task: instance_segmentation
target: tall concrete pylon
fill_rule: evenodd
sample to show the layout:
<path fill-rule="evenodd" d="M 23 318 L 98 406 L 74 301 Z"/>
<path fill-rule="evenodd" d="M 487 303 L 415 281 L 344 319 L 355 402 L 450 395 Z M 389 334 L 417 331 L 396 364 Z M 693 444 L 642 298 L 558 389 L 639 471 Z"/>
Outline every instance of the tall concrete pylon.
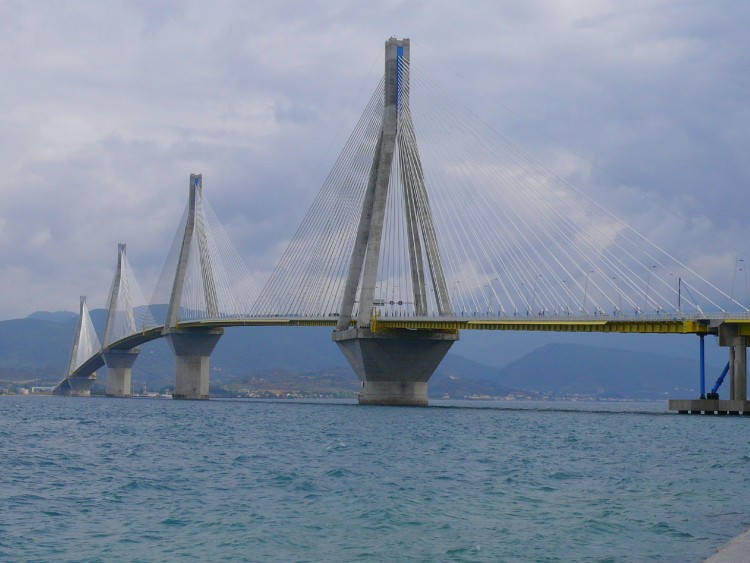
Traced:
<path fill-rule="evenodd" d="M 126 259 L 126 244 L 118 244 L 118 250 L 117 265 L 108 303 L 109 303 L 104 335 L 104 347 L 102 354 L 107 367 L 106 397 L 131 397 L 131 382 L 132 366 L 138 356 L 138 348 L 127 350 L 109 349 L 113 337 L 114 325 L 116 321 L 118 308 L 122 307 L 125 313 L 125 319 L 128 334 L 136 333 L 136 325 L 134 316 L 132 299 L 127 286 L 127 275 L 125 271 Z M 121 293 L 124 299 L 124 303 L 119 302 Z"/>
<path fill-rule="evenodd" d="M 97 352 L 99 344 L 93 329 L 86 302 L 86 296 L 80 296 L 79 317 L 77 325 L 66 378 L 58 386 L 55 391 L 56 393 L 74 396 L 90 396 L 90 390 L 96 379 L 96 371 L 88 374 L 73 376 L 73 372 L 88 358 Z"/>
<path fill-rule="evenodd" d="M 435 302 L 439 314 L 449 314 L 451 309 L 413 125 L 405 107 L 408 103 L 410 47 L 410 40 L 390 38 L 385 45 L 385 109 L 363 205 L 333 340 L 337 343 L 362 383 L 359 404 L 427 405 L 427 382 L 458 336 L 457 332 L 404 330 L 384 332 L 373 331 L 371 325 L 378 266 L 393 158 L 398 145 L 399 157 L 399 171 L 404 189 L 403 205 L 408 234 L 410 265 L 416 315 L 427 315 L 424 263 L 426 259 L 435 293 Z M 357 319 L 352 319 L 358 288 L 359 304 Z"/>
<path fill-rule="evenodd" d="M 205 227 L 198 209 L 202 196 L 202 175 L 190 174 L 188 214 L 170 299 L 163 333 L 175 355 L 175 384 L 173 399 L 209 399 L 209 381 L 210 355 L 223 333 L 223 329 L 179 329 L 179 312 L 192 244 L 198 244 L 197 255 L 200 261 L 201 278 L 208 317 L 218 317 L 218 302 L 205 231 Z"/>

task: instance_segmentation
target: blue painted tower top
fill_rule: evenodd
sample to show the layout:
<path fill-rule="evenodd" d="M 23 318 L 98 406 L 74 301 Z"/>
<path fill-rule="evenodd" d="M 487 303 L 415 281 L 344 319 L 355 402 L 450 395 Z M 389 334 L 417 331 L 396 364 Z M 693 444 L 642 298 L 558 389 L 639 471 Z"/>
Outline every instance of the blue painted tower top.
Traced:
<path fill-rule="evenodd" d="M 391 38 L 386 41 L 385 48 L 385 106 L 394 105 L 398 108 L 405 104 L 408 97 L 408 71 L 410 59 L 410 44 L 409 39 L 401 39 Z"/>

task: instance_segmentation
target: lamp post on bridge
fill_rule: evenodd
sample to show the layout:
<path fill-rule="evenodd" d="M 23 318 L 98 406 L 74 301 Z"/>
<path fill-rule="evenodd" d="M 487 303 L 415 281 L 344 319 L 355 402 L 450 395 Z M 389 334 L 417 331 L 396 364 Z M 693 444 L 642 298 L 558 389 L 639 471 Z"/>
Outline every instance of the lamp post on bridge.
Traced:
<path fill-rule="evenodd" d="M 523 288 L 524 302 L 525 300 L 526 315 L 529 316 L 530 314 L 530 302 L 528 292 L 528 286 L 526 286 L 524 282 L 520 282 L 522 283 L 520 284 Z"/>
<path fill-rule="evenodd" d="M 460 285 L 461 284 L 460 280 L 459 280 L 454 283 L 454 293 L 452 301 L 452 305 L 457 303 L 457 299 L 459 295 Z M 462 307 L 461 312 L 463 315 L 463 309 Z"/>
<path fill-rule="evenodd" d="M 615 281 L 617 289 L 618 297 L 618 305 L 617 312 L 622 315 L 622 297 L 621 290 L 619 284 L 619 278 L 616 276 L 612 276 L 612 279 Z"/>
<path fill-rule="evenodd" d="M 738 271 L 743 272 L 745 280 L 746 290 L 746 294 L 750 294 L 750 293 L 747 288 L 748 288 L 748 284 L 746 271 L 742 268 L 744 260 L 742 259 L 738 259 L 735 264 L 732 278 L 730 294 L 730 301 L 735 301 L 734 296 L 735 283 L 736 279 L 736 275 Z M 750 299 L 750 295 L 745 296 Z"/>
<path fill-rule="evenodd" d="M 536 276 L 534 282 L 533 295 L 532 293 L 531 308 L 532 314 L 534 313 L 536 293 L 538 285 L 538 281 L 542 276 L 542 274 L 537 274 L 537 278 Z"/>
<path fill-rule="evenodd" d="M 588 285 L 589 279 L 589 275 L 594 273 L 594 270 L 590 270 L 586 272 L 586 277 L 584 293 L 584 297 L 582 305 L 582 314 L 586 314 L 587 312 L 585 306 L 586 306 L 587 292 Z"/>
<path fill-rule="evenodd" d="M 498 307 L 497 314 L 498 316 L 506 314 L 504 310 L 500 296 L 500 295 L 496 294 L 495 290 L 494 289 L 494 282 L 498 282 L 501 281 L 497 278 L 494 278 L 490 284 L 492 290 L 492 294 L 497 296 L 498 303 Z"/>
<path fill-rule="evenodd" d="M 647 312 L 648 308 L 647 301 L 648 303 L 648 297 L 650 286 L 650 281 L 652 273 L 653 270 L 657 267 L 656 265 L 652 265 L 648 272 L 647 283 L 644 302 L 644 312 Z"/>
<path fill-rule="evenodd" d="M 679 315 L 681 312 L 681 278 L 680 276 L 676 276 L 674 272 L 670 272 L 670 276 L 677 279 L 677 304 L 676 311 Z"/>

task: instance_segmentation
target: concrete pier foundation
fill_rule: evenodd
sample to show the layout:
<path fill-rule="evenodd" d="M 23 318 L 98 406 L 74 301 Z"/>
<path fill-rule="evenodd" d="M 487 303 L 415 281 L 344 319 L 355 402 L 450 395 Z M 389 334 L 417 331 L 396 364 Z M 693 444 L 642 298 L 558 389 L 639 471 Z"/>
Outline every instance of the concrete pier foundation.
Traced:
<path fill-rule="evenodd" d="M 733 401 L 747 401 L 747 353 L 748 337 L 739 335 L 737 326 L 724 323 L 719 326 L 718 334 L 720 346 L 729 348 L 729 399 Z"/>
<path fill-rule="evenodd" d="M 733 369 L 731 370 L 733 378 L 733 395 L 730 399 L 741 401 L 747 401 L 747 337 L 741 337 L 739 336 L 734 338 L 733 349 Z"/>
<path fill-rule="evenodd" d="M 213 329 L 209 330 L 170 330 L 164 334 L 175 356 L 175 386 L 173 394 L 174 399 L 204 400 L 209 398 L 209 387 L 210 355 L 223 333 L 223 329 Z"/>
<path fill-rule="evenodd" d="M 708 399 L 691 399 L 669 400 L 669 409 L 682 414 L 750 415 L 750 403 L 747 399 L 747 353 L 748 337 L 740 335 L 737 324 L 720 323 L 717 327 L 720 346 L 728 348 L 729 361 L 728 366 L 729 387 L 728 392 L 729 400 L 718 400 L 718 394 L 707 393 Z"/>
<path fill-rule="evenodd" d="M 357 399 L 360 405 L 374 405 L 428 406 L 428 381 L 452 345 L 458 338 L 458 334 L 430 331 L 401 330 L 374 334 L 367 328 L 353 328 L 345 331 L 334 331 L 332 338 L 338 345 L 362 383 L 362 388 Z"/>
<path fill-rule="evenodd" d="M 107 366 L 107 380 L 105 393 L 107 397 L 131 397 L 131 374 L 132 366 L 138 356 L 138 349 L 131 350 L 109 350 L 103 353 L 104 360 Z"/>
<path fill-rule="evenodd" d="M 89 375 L 77 375 L 66 378 L 63 384 L 59 388 L 59 394 L 68 396 L 69 397 L 91 397 L 91 388 L 96 381 L 96 372 Z"/>
<path fill-rule="evenodd" d="M 697 399 L 693 400 L 685 399 L 681 400 L 669 400 L 669 410 L 676 411 L 681 414 L 737 415 L 739 414 L 750 415 L 750 401 L 742 400 L 719 400 Z"/>

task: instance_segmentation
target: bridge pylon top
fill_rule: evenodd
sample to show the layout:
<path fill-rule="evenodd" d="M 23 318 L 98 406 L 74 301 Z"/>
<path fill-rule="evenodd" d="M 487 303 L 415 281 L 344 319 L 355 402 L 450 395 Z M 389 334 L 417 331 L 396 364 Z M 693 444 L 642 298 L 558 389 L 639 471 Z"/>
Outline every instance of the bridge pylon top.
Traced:
<path fill-rule="evenodd" d="M 90 358 L 100 351 L 100 344 L 90 316 L 86 302 L 86 295 L 80 296 L 79 316 L 74 339 L 68 370 L 68 375 L 72 374 L 79 367 Z"/>
<path fill-rule="evenodd" d="M 187 215 L 177 266 L 172 288 L 164 330 L 176 328 L 179 323 L 179 317 L 183 292 L 186 282 L 186 276 L 191 255 L 196 256 L 200 263 L 200 277 L 207 315 L 212 318 L 218 316 L 219 312 L 217 294 L 205 228 L 204 215 L 201 208 L 202 202 L 202 174 L 191 174 L 189 184 L 189 199 Z"/>
<path fill-rule="evenodd" d="M 102 344 L 106 350 L 114 343 L 122 339 L 156 326 L 156 323 L 134 275 L 129 265 L 126 252 L 127 246 L 121 242 L 117 250 L 117 263 L 107 305 L 107 317 Z"/>
<path fill-rule="evenodd" d="M 450 301 L 442 265 L 435 227 L 413 124 L 409 112 L 401 111 L 408 102 L 410 51 L 410 39 L 389 38 L 385 44 L 384 110 L 379 139 L 375 148 L 358 228 L 341 303 L 337 330 L 347 330 L 352 319 L 357 293 L 359 293 L 359 305 L 357 313 L 357 326 L 370 326 L 375 297 L 388 197 L 401 196 L 400 211 L 406 224 L 410 279 L 414 308 L 417 315 L 426 315 L 428 308 L 428 279 L 429 275 L 437 309 L 440 315 L 450 312 Z M 390 186 L 394 181 L 401 186 L 400 193 Z M 398 177 L 392 180 L 392 168 Z"/>
<path fill-rule="evenodd" d="M 135 322 L 132 311 L 132 302 L 130 302 L 130 293 L 127 286 L 127 276 L 124 270 L 125 264 L 126 244 L 120 243 L 118 245 L 116 270 L 109 296 L 107 318 L 103 340 L 105 348 L 112 342 L 113 331 L 117 315 L 118 307 L 123 306 L 127 316 L 126 320 L 129 330 L 129 334 L 135 332 Z M 122 293 L 125 303 L 120 303 L 120 297 Z"/>
<path fill-rule="evenodd" d="M 408 69 L 410 61 L 410 41 L 408 38 L 402 39 L 397 39 L 392 37 L 387 40 L 385 44 L 385 106 L 394 105 L 399 107 L 405 96 L 402 95 L 408 90 Z"/>

